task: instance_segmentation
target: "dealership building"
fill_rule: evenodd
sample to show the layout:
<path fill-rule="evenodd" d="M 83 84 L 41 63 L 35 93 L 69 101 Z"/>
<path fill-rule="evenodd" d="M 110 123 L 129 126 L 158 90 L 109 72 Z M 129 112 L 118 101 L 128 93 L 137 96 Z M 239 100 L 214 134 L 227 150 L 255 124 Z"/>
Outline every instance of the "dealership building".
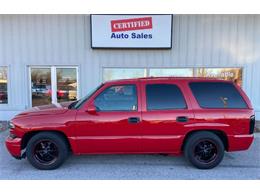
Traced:
<path fill-rule="evenodd" d="M 0 121 L 6 121 L 10 119 L 16 114 L 33 106 L 76 100 L 84 96 L 99 84 L 108 80 L 126 78 L 158 76 L 214 77 L 233 81 L 242 87 L 252 101 L 256 114 L 256 119 L 260 121 L 260 15 L 0 15 Z"/>

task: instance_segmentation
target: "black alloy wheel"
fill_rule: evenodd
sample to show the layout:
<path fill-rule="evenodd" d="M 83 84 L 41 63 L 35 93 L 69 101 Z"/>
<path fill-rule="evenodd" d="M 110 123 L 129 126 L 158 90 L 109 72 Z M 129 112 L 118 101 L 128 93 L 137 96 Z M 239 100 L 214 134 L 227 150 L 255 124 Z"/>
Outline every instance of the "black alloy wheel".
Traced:
<path fill-rule="evenodd" d="M 186 141 L 184 147 L 184 154 L 187 160 L 194 166 L 200 169 L 210 169 L 215 167 L 222 161 L 224 154 L 225 149 L 222 140 L 215 134 L 211 132 L 207 131 L 200 131 L 202 132 L 197 132 L 192 134 Z"/>
<path fill-rule="evenodd" d="M 69 147 L 67 143 L 63 137 L 57 133 L 53 132 L 40 132 L 33 136 L 29 141 L 26 148 L 26 155 L 28 160 L 31 164 L 33 166 L 38 169 L 45 170 L 50 170 L 55 169 L 62 165 L 66 159 L 69 153 Z"/>
<path fill-rule="evenodd" d="M 218 154 L 218 150 L 216 144 L 215 145 L 214 141 L 207 139 L 203 140 L 200 140 L 194 148 L 194 156 L 196 159 L 198 161 L 205 164 L 208 164 L 214 161 L 216 158 Z"/>
<path fill-rule="evenodd" d="M 37 162 L 38 160 L 38 163 L 44 164 L 46 165 L 54 163 L 58 158 L 59 154 L 59 152 L 58 148 L 55 143 L 51 140 L 45 139 L 47 140 L 39 140 L 38 143 L 35 144 L 34 153 L 34 157 Z"/>

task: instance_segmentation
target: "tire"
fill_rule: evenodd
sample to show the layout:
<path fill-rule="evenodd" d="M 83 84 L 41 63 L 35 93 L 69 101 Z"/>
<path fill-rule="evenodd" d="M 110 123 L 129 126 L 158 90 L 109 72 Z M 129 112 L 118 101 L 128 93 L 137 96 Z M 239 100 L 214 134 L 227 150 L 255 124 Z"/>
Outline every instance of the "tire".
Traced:
<path fill-rule="evenodd" d="M 194 166 L 200 169 L 211 169 L 215 167 L 222 161 L 224 154 L 224 145 L 222 141 L 218 136 L 213 133 L 203 131 L 205 132 L 197 132 L 193 134 L 186 140 L 184 150 L 184 154 L 186 159 Z"/>
<path fill-rule="evenodd" d="M 63 164 L 67 157 L 69 152 L 67 143 L 66 142 L 61 136 L 56 133 L 46 132 L 41 132 L 32 137 L 29 141 L 26 148 L 26 154 L 27 158 L 31 165 L 38 169 L 43 170 L 51 170 L 55 169 L 59 167 Z"/>

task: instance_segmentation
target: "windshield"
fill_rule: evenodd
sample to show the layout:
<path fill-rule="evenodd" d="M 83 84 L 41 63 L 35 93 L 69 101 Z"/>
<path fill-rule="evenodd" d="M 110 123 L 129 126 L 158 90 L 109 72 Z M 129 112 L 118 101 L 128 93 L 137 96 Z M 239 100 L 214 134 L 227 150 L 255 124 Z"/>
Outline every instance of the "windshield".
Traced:
<path fill-rule="evenodd" d="M 85 96 L 79 100 L 75 102 L 74 101 L 70 107 L 73 108 L 77 109 L 77 108 L 81 107 L 81 105 L 85 102 L 99 89 L 103 86 L 103 82 L 102 84 L 92 90 Z"/>

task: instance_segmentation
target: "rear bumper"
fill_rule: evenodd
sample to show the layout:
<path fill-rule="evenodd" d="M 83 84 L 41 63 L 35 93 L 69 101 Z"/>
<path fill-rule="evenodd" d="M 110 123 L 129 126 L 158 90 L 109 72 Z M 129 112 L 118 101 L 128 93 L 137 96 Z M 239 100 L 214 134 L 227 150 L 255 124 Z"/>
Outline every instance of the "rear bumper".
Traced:
<path fill-rule="evenodd" d="M 21 158 L 21 143 L 22 139 L 20 138 L 13 138 L 15 139 L 8 137 L 7 136 L 5 143 L 8 150 L 11 155 L 16 158 L 19 159 Z"/>
<path fill-rule="evenodd" d="M 251 145 L 253 141 L 254 137 L 254 135 L 252 134 L 248 134 L 244 135 L 236 135 L 228 136 L 228 141 L 229 145 L 228 147 L 228 151 L 234 151 L 247 150 Z"/>

